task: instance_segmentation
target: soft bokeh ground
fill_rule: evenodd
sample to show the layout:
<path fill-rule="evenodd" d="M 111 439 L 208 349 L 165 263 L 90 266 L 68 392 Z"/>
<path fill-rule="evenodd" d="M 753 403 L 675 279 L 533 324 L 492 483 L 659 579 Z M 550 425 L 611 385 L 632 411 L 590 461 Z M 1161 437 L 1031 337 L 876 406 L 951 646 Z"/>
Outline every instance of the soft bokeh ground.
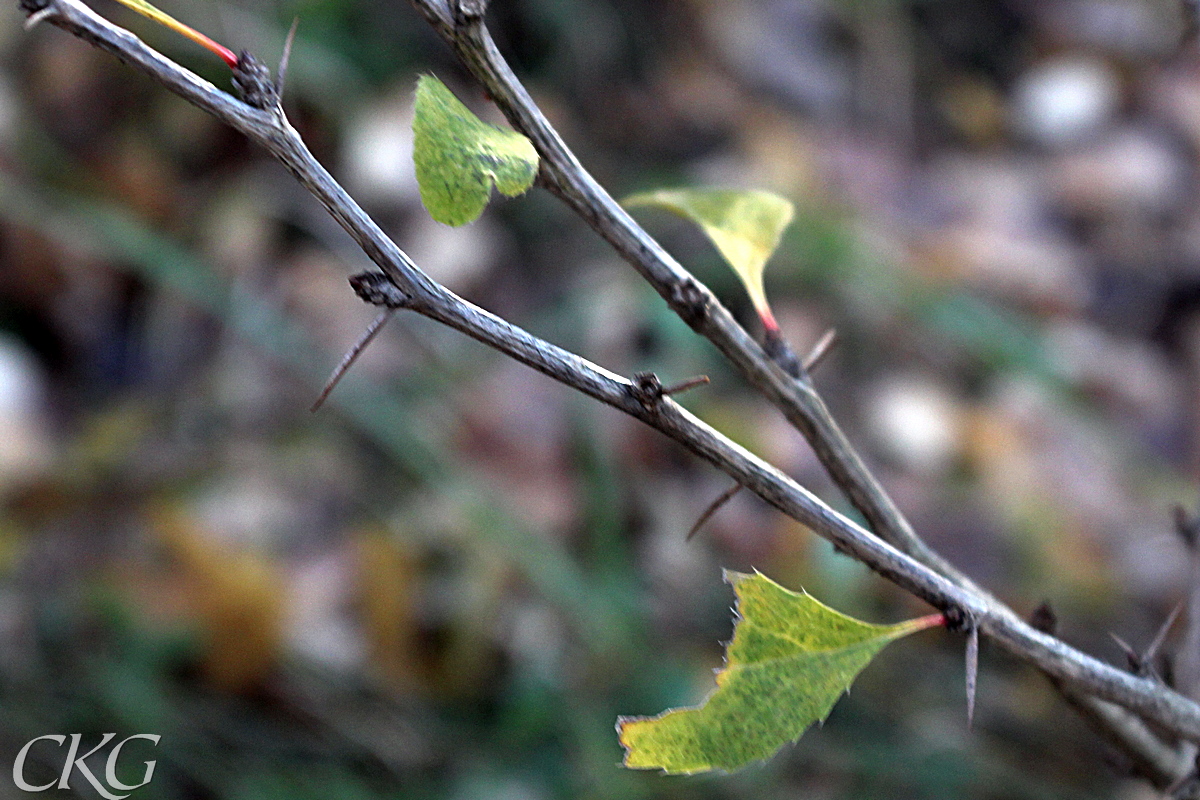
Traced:
<path fill-rule="evenodd" d="M 738 496 L 689 544 L 683 536 L 726 481 L 657 435 L 423 319 L 396 318 L 318 415 L 306 411 L 327 373 L 373 317 L 344 283 L 365 258 L 284 171 L 237 136 L 112 59 L 47 26 L 25 34 L 14 2 L 0 19 L 0 765 L 32 737 L 49 733 L 161 733 L 156 776 L 140 798 L 930 798 L 1151 797 L 1030 670 L 985 647 L 975 728 L 965 726 L 960 640 L 934 631 L 889 647 L 826 722 L 774 760 L 731 777 L 669 778 L 620 770 L 614 719 L 702 699 L 732 626 L 721 568 L 756 569 L 866 619 L 889 622 L 928 611 L 749 496 Z M 1189 556 L 1172 527 L 1171 505 L 1196 506 L 1200 348 L 1200 51 L 1179 48 L 1180 10 L 1168 0 L 878 0 L 494 0 L 490 16 L 503 50 L 580 158 L 616 196 L 664 185 L 769 187 L 798 203 L 797 220 L 768 271 L 768 289 L 791 342 L 802 351 L 833 325 L 842 341 L 816 376 L 832 407 L 914 523 L 940 550 L 1024 614 L 1049 599 L 1068 640 L 1120 664 L 1110 631 L 1141 648 L 1189 587 Z M 684 403 L 843 508 L 806 445 L 580 221 L 543 192 L 495 203 L 476 224 L 453 230 L 432 222 L 420 206 L 408 151 L 415 76 L 434 71 L 486 118 L 498 116 L 412 9 L 400 0 L 165 3 L 164 7 L 227 44 L 275 60 L 292 17 L 300 17 L 286 107 L 316 153 L 428 272 L 466 297 L 615 371 L 713 377 Z M 747 299 L 700 235 L 679 222 L 647 210 L 643 223 L 753 326 Z M 217 60 L 103 0 L 98 9 L 224 87 L 229 74 Z M 1200 654 L 1175 653 L 1174 674 L 1195 676 Z M 24 796 L 0 771 L 0 798 Z"/>

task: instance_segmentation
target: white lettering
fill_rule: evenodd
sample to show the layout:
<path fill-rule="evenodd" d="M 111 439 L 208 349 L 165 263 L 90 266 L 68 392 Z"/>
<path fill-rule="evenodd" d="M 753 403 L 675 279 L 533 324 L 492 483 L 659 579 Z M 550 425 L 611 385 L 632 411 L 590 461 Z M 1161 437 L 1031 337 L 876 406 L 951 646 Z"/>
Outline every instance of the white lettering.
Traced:
<path fill-rule="evenodd" d="M 117 766 L 123 746 L 133 740 L 144 739 L 157 746 L 162 738 L 157 734 L 134 734 L 115 744 L 108 755 L 103 774 L 108 786 L 100 782 L 85 761 L 107 746 L 115 737 L 116 733 L 104 733 L 99 744 L 82 755 L 78 755 L 83 734 L 69 734 L 70 744 L 60 779 L 41 786 L 31 785 L 23 773 L 33 745 L 41 740 L 50 740 L 60 747 L 66 742 L 68 735 L 52 734 L 40 736 L 24 744 L 14 761 L 12 773 L 14 783 L 18 789 L 27 792 L 42 792 L 52 788 L 71 789 L 69 782 L 73 771 L 78 770 L 104 800 L 126 800 L 128 793 L 150 783 L 153 777 L 157 761 L 153 760 L 143 762 L 146 768 L 141 783 L 125 784 L 117 778 Z M 128 792 L 125 794 L 114 794 L 109 788 Z"/>
<path fill-rule="evenodd" d="M 128 795 L 118 795 L 108 792 L 101 782 L 97 779 L 86 764 L 85 759 L 91 756 L 110 742 L 115 737 L 115 733 L 104 733 L 100 743 L 82 756 L 75 758 L 83 734 L 71 734 L 71 743 L 61 778 L 56 787 L 64 790 L 70 788 L 68 781 L 73 770 L 77 769 L 105 800 L 124 800 Z"/>
<path fill-rule="evenodd" d="M 26 781 L 23 774 L 24 765 L 29 751 L 34 743 L 44 739 L 55 741 L 59 747 L 67 740 L 63 734 L 51 734 L 38 737 L 26 743 L 19 752 L 13 766 L 13 779 L 16 786 L 20 789 L 27 792 L 39 792 L 44 791 L 55 785 L 54 780 L 43 786 L 33 786 Z"/>
<path fill-rule="evenodd" d="M 142 762 L 146 765 L 143 781 L 132 785 L 126 785 L 119 781 L 116 775 L 116 765 L 121 749 L 125 743 L 135 739 L 143 739 L 151 741 L 156 747 L 161 737 L 156 734 L 138 734 L 131 736 L 117 744 L 112 750 L 106 764 L 105 776 L 109 785 L 115 789 L 129 792 L 147 784 L 151 781 L 156 764 L 155 760 Z"/>

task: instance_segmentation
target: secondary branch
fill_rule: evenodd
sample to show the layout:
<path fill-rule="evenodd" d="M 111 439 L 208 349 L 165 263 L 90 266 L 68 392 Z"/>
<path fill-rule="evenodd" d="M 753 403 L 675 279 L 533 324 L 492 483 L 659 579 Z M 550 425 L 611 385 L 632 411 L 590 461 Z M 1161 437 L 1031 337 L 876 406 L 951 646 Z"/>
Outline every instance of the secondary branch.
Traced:
<path fill-rule="evenodd" d="M 138 38 L 98 16 L 78 0 L 26 0 L 24 10 L 110 52 L 190 102 L 220 118 L 272 153 L 330 212 L 407 299 L 402 306 L 454 328 L 596 400 L 615 407 L 657 429 L 892 582 L 940 609 L 970 620 L 996 642 L 1057 679 L 1130 710 L 1183 738 L 1200 741 L 1200 706 L 1156 682 L 1115 669 L 1022 622 L 1012 611 L 972 588 L 962 586 L 842 516 L 784 474 L 726 438 L 654 388 L 658 381 L 627 380 L 539 338 L 464 300 L 430 279 L 374 222 L 314 158 L 287 119 L 262 70 L 244 53 L 237 78 L 263 106 L 251 106 L 225 93 L 144 45 Z M 777 369 L 768 361 L 761 369 Z M 698 285 L 684 279 L 684 287 Z"/>

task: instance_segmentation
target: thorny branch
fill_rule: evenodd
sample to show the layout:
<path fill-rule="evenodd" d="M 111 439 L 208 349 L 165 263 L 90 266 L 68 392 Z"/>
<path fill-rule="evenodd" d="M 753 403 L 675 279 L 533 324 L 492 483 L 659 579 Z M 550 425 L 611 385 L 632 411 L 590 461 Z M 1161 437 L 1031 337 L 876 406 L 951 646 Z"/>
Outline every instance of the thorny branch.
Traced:
<path fill-rule="evenodd" d="M 655 428 L 889 580 L 1033 664 L 1092 705 L 1106 704 L 1142 732 L 1148 722 L 1182 739 L 1200 742 L 1200 706 L 1156 681 L 1117 670 L 1024 623 L 1007 607 L 975 587 L 921 542 L 845 440 L 801 369 L 798 379 L 769 358 L 707 290 L 650 239 L 587 174 L 544 119 L 500 57 L 481 23 L 482 3 L 450 8 L 437 0 L 414 0 L 475 70 L 517 128 L 533 139 L 543 157 L 544 182 L 588 220 L 655 285 L 675 310 L 712 341 L 806 434 L 842 487 L 880 533 L 878 537 L 829 507 L 794 481 L 709 427 L 659 391 L 652 391 L 647 377 L 631 382 L 531 334 L 467 302 L 427 277 L 383 232 L 314 158 L 285 116 L 269 75 L 253 57 L 243 53 L 234 79 L 247 102 L 239 101 L 143 44 L 136 36 L 100 18 L 78 0 L 22 0 L 22 7 L 33 21 L 47 21 L 110 53 L 262 145 L 315 196 L 399 291 L 403 307 L 448 325 L 590 397 L 614 407 Z M 1141 748 L 1162 768 L 1155 782 L 1165 784 L 1173 751 L 1151 734 Z"/>
<path fill-rule="evenodd" d="M 1051 677 L 1051 682 L 1063 698 L 1101 738 L 1124 754 L 1129 759 L 1131 770 L 1162 789 L 1167 789 L 1188 776 L 1192 768 L 1194 747 L 1177 747 L 1164 743 L 1154 731 L 1142 719 L 1119 706 L 1080 691 L 1078 687 Z M 1054 613 L 1048 604 L 1043 603 L 1032 614 L 1030 624 L 1038 630 L 1053 635 L 1057 624 Z"/>
<path fill-rule="evenodd" d="M 925 544 L 863 462 L 815 390 L 801 362 L 782 338 L 772 337 L 761 348 L 713 294 L 652 239 L 590 175 L 541 112 L 495 46 L 476 3 L 464 10 L 462 0 L 411 0 L 415 6 L 453 48 L 513 126 L 533 142 L 541 157 L 539 183 L 554 193 L 586 221 L 657 290 L 675 312 L 696 331 L 710 340 L 767 399 L 805 436 L 830 476 L 879 537 L 966 587 L 977 590 L 970 580 Z"/>
<path fill-rule="evenodd" d="M 512 125 L 532 140 L 541 157 L 540 183 L 558 196 L 600 234 L 662 295 L 681 318 L 713 343 L 769 401 L 773 403 L 807 440 L 832 479 L 867 521 L 872 532 L 974 594 L 997 615 L 1011 615 L 1011 610 L 968 578 L 924 543 L 861 459 L 824 404 L 808 375 L 834 341 L 828 333 L 819 340 L 803 363 L 779 335 L 768 335 L 761 349 L 711 293 L 656 243 L 588 173 L 538 108 L 497 49 L 483 21 L 485 9 L 475 0 L 467 7 L 466 0 L 411 0 L 483 85 Z M 1096 713 L 1088 716 L 1109 741 L 1122 742 L 1135 762 L 1177 763 L 1177 749 L 1114 714 Z M 722 496 L 702 516 L 699 525 L 732 494 Z M 1184 0 L 1185 9 L 1194 12 L 1200 0 Z M 1066 697 L 1078 708 L 1080 692 Z M 1056 681 L 1054 685 L 1066 696 L 1065 685 Z M 968 650 L 968 675 L 973 670 Z M 1155 779 L 1160 786 L 1171 782 Z"/>

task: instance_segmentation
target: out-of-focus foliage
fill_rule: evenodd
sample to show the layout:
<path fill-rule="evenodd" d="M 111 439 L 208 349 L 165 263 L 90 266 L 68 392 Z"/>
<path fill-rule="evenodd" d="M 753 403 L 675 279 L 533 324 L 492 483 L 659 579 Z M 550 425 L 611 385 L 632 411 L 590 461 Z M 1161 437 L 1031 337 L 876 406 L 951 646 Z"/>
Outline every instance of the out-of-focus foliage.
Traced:
<path fill-rule="evenodd" d="M 689 544 L 683 535 L 727 482 L 656 435 L 436 325 L 400 313 L 316 416 L 306 411 L 332 367 L 374 316 L 344 284 L 366 261 L 318 204 L 262 153 L 139 75 L 50 25 L 25 32 L 14 3 L 0 28 L 0 773 L 27 740 L 49 733 L 161 733 L 155 779 L 134 797 L 596 798 L 1139 797 L 1140 788 L 1036 675 L 984 647 L 974 729 L 966 728 L 960 639 L 932 634 L 899 642 L 861 675 L 821 728 L 764 765 L 727 777 L 668 778 L 623 770 L 612 719 L 701 701 L 732 629 L 719 568 L 761 572 L 863 619 L 897 620 L 929 612 L 743 492 Z M 1049 598 L 1070 641 L 1117 661 L 1109 631 L 1139 647 L 1188 589 L 1190 556 L 1171 527 L 1170 504 L 1195 505 L 1197 376 L 1200 372 L 1199 56 L 1179 44 L 1178 8 L 1166 0 L 839 2 L 816 0 L 518 0 L 492 3 L 488 19 L 501 49 L 588 169 L 617 197 L 662 186 L 761 186 L 797 205 L 765 280 L 783 335 L 801 353 L 831 326 L 841 342 L 815 375 L 824 397 L 917 527 L 940 551 L 1023 613 Z M 163 10 L 231 46 L 275 62 L 293 17 L 301 18 L 284 105 L 316 154 L 425 270 L 460 294 L 620 373 L 651 369 L 670 381 L 708 373 L 714 382 L 680 397 L 694 411 L 844 509 L 806 445 L 581 222 L 543 191 L 494 202 L 475 223 L 451 230 L 423 211 L 410 154 L 416 75 L 435 72 L 486 123 L 501 118 L 407 4 L 351 1 L 175 3 Z M 737 279 L 685 222 L 647 214 L 644 224 L 748 321 L 753 312 Z M 223 87 L 229 71 L 203 50 L 109 3 L 96 8 Z M 1169 674 L 1187 687 L 1200 669 L 1178 656 Z M 61 765 L 36 763 L 28 776 L 45 783 Z"/>

